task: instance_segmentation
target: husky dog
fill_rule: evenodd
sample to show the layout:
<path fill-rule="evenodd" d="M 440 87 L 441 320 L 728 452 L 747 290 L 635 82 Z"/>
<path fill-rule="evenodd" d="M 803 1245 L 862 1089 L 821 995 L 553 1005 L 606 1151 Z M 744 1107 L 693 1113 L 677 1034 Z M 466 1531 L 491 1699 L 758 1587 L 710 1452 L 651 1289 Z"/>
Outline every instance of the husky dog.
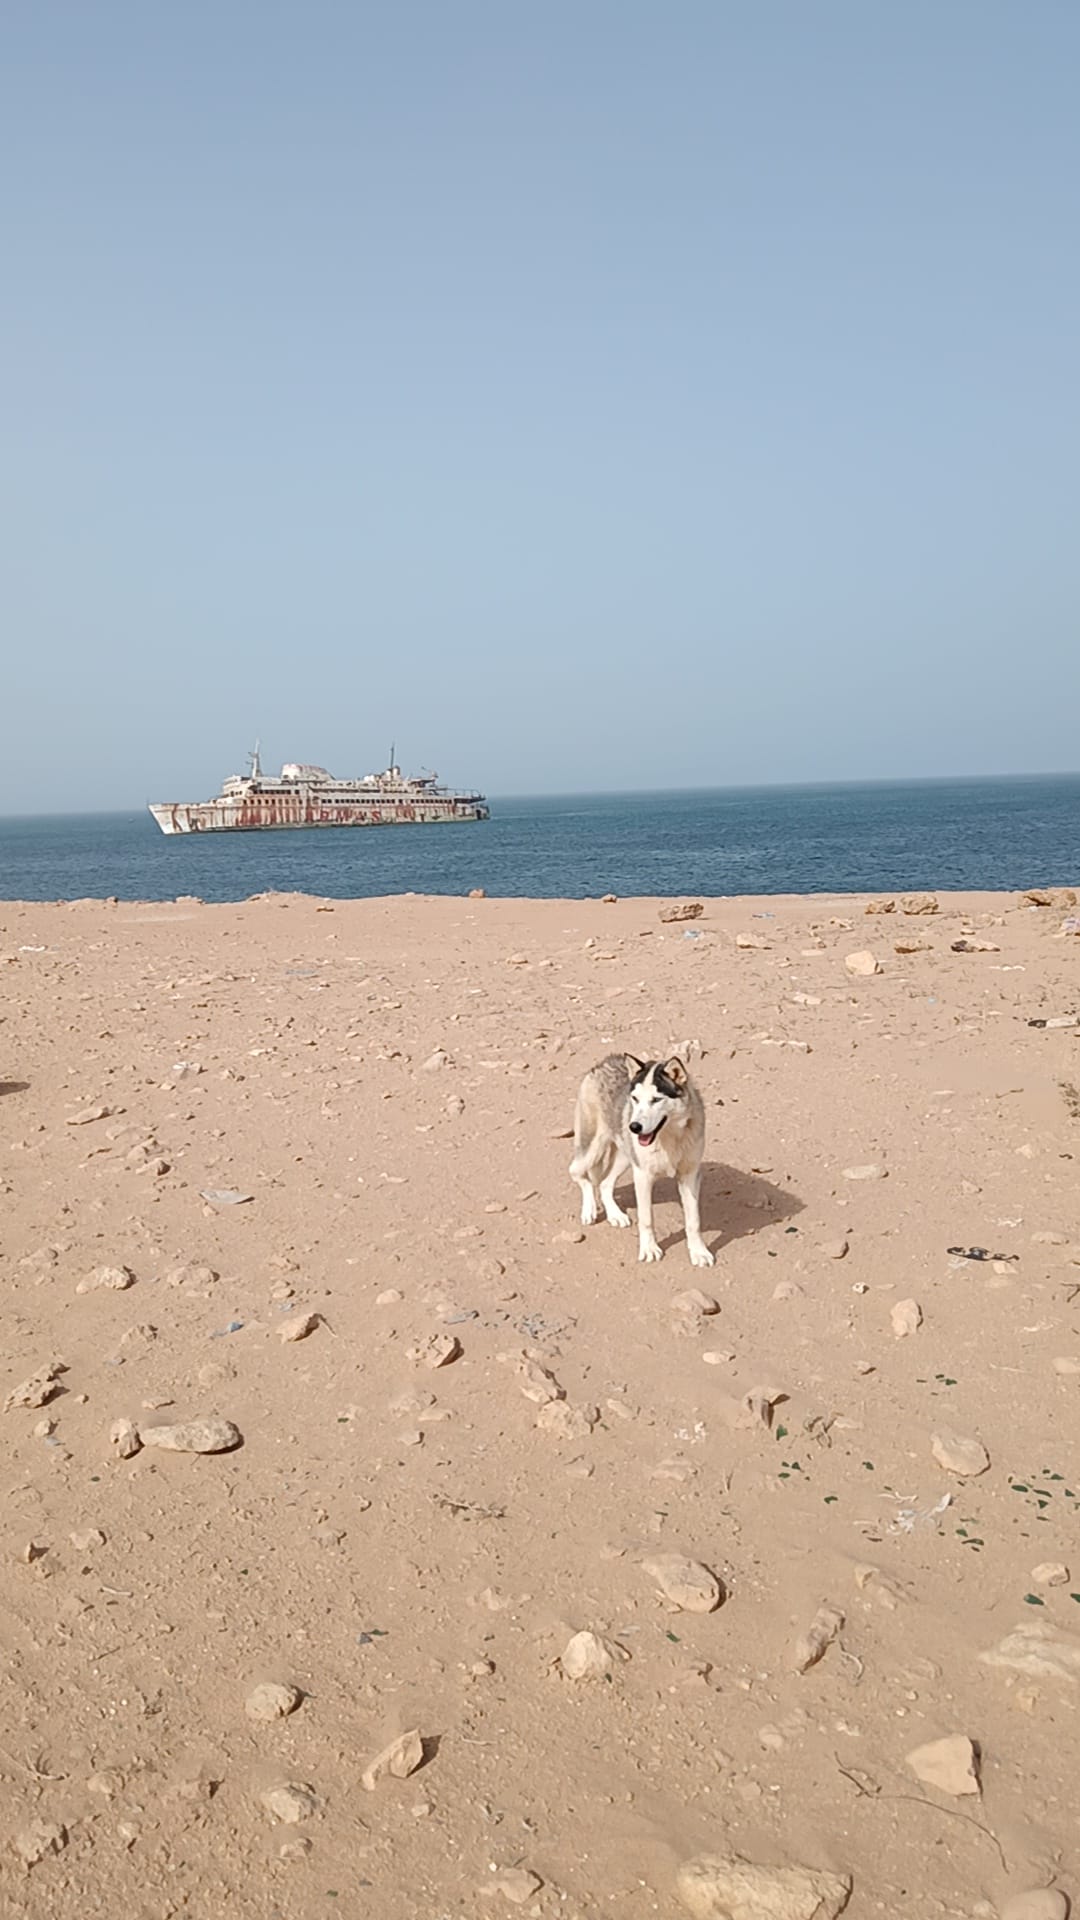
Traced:
<path fill-rule="evenodd" d="M 629 1227 L 631 1219 L 615 1200 L 615 1184 L 628 1168 L 632 1169 L 638 1213 L 640 1260 L 654 1262 L 664 1257 L 653 1230 L 652 1193 L 655 1180 L 670 1175 L 676 1179 L 684 1217 L 689 1255 L 693 1266 L 712 1267 L 714 1258 L 701 1237 L 699 1206 L 700 1171 L 705 1141 L 705 1119 L 702 1099 L 679 1058 L 657 1063 L 622 1054 L 609 1056 L 585 1076 L 578 1094 L 574 1129 L 575 1151 L 569 1172 L 582 1194 L 581 1221 L 588 1226 L 597 1220 L 601 1203 L 607 1220 L 614 1226 Z"/>

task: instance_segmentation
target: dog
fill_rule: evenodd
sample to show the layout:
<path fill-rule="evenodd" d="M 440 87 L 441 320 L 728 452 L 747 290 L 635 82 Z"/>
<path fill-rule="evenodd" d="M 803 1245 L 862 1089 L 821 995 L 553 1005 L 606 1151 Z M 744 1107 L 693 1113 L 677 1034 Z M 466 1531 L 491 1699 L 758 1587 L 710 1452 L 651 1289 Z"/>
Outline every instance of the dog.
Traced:
<path fill-rule="evenodd" d="M 628 1168 L 632 1170 L 638 1214 L 640 1261 L 657 1262 L 664 1256 L 653 1229 L 652 1194 L 656 1179 L 671 1175 L 677 1181 L 690 1260 L 695 1267 L 713 1267 L 714 1257 L 701 1236 L 699 1204 L 700 1174 L 705 1142 L 705 1115 L 701 1097 L 678 1057 L 659 1063 L 620 1053 L 606 1058 L 584 1077 L 578 1094 L 574 1130 L 575 1149 L 569 1172 L 581 1192 L 581 1221 L 586 1226 L 596 1223 L 601 1205 L 610 1225 L 630 1227 L 631 1219 L 615 1200 L 615 1185 Z"/>

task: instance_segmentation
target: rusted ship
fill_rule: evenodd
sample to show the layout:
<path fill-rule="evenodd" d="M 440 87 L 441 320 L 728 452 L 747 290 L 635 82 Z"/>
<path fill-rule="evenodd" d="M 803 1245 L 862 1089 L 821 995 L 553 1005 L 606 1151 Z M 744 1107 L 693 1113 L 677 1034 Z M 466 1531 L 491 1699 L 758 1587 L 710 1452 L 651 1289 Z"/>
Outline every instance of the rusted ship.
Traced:
<path fill-rule="evenodd" d="M 168 835 L 218 831 L 238 832 L 311 827 L 369 827 L 486 820 L 490 816 L 487 801 L 481 794 L 453 791 L 439 785 L 437 774 L 403 775 L 392 750 L 388 769 L 356 779 L 338 779 L 321 767 L 297 763 L 285 763 L 278 777 L 263 774 L 257 744 L 246 774 L 227 777 L 218 796 L 203 803 L 150 803 L 149 810 L 162 831 Z"/>

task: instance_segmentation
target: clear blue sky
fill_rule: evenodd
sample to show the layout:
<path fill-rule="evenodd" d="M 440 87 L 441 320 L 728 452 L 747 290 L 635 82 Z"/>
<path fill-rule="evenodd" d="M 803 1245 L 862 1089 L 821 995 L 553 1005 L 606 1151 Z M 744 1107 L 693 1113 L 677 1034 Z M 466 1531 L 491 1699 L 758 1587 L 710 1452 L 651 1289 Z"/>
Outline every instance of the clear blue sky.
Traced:
<path fill-rule="evenodd" d="M 1080 4 L 1072 0 L 210 0 L 35 0 L 6 7 L 0 53 L 3 680 L 0 811 L 111 807 L 210 794 L 259 732 L 267 759 L 312 758 L 346 774 L 383 764 L 387 751 L 493 793 L 1049 769 L 1080 765 Z"/>

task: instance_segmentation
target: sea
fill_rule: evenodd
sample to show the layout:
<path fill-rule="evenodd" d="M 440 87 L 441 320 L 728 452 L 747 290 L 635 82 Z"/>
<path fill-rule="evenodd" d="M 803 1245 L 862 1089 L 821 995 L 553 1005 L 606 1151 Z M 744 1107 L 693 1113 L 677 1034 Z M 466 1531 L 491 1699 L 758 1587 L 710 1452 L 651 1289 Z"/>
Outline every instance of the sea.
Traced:
<path fill-rule="evenodd" d="M 554 898 L 759 895 L 938 889 L 1009 889 L 1075 883 L 1080 879 L 1080 775 L 1065 775 L 494 799 L 489 822 L 431 826 L 273 831 L 164 837 L 147 812 L 0 818 L 0 899 L 46 901 L 98 896 L 157 902 L 191 894 L 209 902 L 231 902 L 272 890 L 346 899 L 411 893 L 461 895 L 480 887 L 491 897 Z"/>

